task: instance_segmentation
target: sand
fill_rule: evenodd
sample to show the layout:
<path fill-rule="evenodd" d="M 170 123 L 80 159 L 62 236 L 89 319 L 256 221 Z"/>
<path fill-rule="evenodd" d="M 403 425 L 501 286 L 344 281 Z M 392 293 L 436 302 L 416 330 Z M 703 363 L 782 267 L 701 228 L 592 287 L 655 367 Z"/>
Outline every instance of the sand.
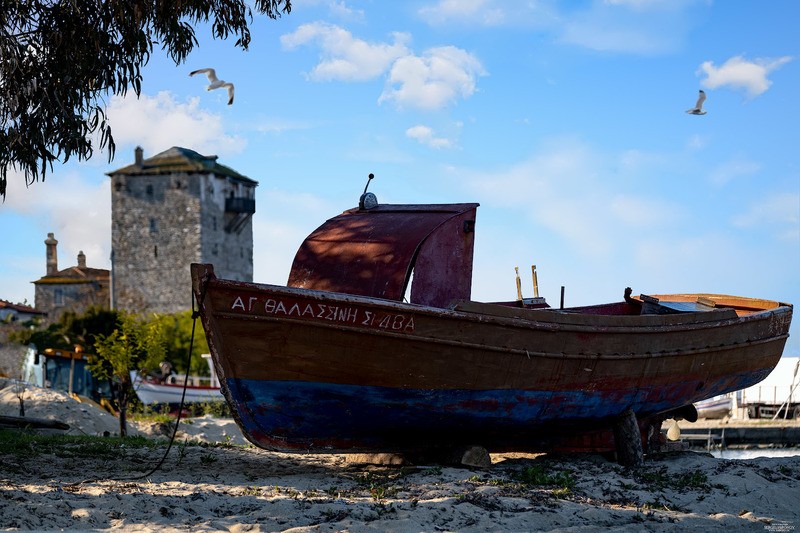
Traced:
<path fill-rule="evenodd" d="M 800 457 L 724 460 L 693 452 L 674 452 L 650 458 L 641 469 L 626 469 L 598 455 L 494 455 L 488 468 L 470 468 L 441 465 L 405 466 L 376 466 L 351 462 L 346 455 L 307 455 L 270 452 L 247 445 L 232 421 L 202 417 L 180 427 L 179 437 L 161 468 L 144 477 L 162 457 L 166 445 L 152 450 L 132 447 L 111 458 L 74 456 L 67 448 L 55 454 L 0 455 L 0 528 L 7 530 L 83 530 L 116 529 L 127 531 L 349 531 L 353 532 L 504 531 L 725 531 L 729 530 L 794 531 L 800 524 Z M 96 434 L 114 430 L 115 419 L 56 392 L 33 389 L 26 393 L 26 415 L 64 419 L 75 433 Z M 18 415 L 18 399 L 5 388 L 0 388 L 0 414 Z M 155 425 L 143 425 L 135 430 L 145 435 L 160 433 Z M 204 445 L 187 445 L 189 438 Z"/>

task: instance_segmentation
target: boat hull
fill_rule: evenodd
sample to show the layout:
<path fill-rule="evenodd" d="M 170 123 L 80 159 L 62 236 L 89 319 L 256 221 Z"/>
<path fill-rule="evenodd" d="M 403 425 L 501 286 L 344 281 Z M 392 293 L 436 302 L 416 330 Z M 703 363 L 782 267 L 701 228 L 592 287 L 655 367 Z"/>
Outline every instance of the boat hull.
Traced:
<path fill-rule="evenodd" d="M 585 312 L 515 309 L 489 304 L 466 303 L 449 310 L 357 296 L 216 279 L 209 265 L 192 265 L 194 291 L 221 386 L 245 436 L 256 445 L 270 449 L 312 452 L 421 449 L 476 444 L 493 451 L 548 449 L 611 428 L 616 417 L 631 407 L 641 421 L 656 421 L 696 401 L 750 386 L 766 377 L 780 358 L 791 318 L 791 306 L 776 304 L 768 309 L 739 316 L 731 307 L 708 312 L 658 316 L 620 315 L 607 316 Z"/>
<path fill-rule="evenodd" d="M 175 384 L 157 383 L 141 379 L 138 375 L 132 372 L 132 380 L 134 389 L 141 402 L 146 405 L 151 405 L 155 404 L 175 406 L 182 404 L 218 402 L 226 400 L 218 387 L 187 386 L 185 392 L 183 384 Z"/>
<path fill-rule="evenodd" d="M 733 405 L 732 397 L 721 397 L 719 398 L 712 398 L 704 400 L 695 404 L 696 409 L 698 414 L 698 418 L 713 419 L 721 419 L 730 416 Z"/>

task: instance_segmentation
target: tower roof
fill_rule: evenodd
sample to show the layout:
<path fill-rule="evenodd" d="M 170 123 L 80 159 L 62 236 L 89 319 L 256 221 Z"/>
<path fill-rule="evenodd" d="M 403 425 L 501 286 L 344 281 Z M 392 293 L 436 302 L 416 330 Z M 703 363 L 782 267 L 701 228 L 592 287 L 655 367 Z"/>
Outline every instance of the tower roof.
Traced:
<path fill-rule="evenodd" d="M 108 173 L 106 175 L 113 176 L 118 174 L 133 175 L 169 174 L 177 172 L 196 173 L 212 173 L 231 178 L 256 186 L 258 182 L 240 174 L 231 168 L 217 162 L 218 155 L 205 156 L 187 148 L 173 147 L 165 151 L 143 160 L 141 165 L 134 163 Z"/>

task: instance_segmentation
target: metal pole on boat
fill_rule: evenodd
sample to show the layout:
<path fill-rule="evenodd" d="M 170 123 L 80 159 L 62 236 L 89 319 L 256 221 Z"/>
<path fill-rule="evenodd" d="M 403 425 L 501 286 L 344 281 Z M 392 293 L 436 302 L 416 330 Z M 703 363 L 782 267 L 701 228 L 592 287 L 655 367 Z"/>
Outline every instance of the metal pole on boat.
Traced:
<path fill-rule="evenodd" d="M 560 309 L 563 309 L 564 307 L 564 303 L 565 287 L 563 286 L 561 286 L 560 301 Z"/>
<path fill-rule="evenodd" d="M 521 284 L 521 280 L 519 274 L 519 268 L 515 266 L 516 279 L 517 299 L 518 301 L 522 301 L 523 297 L 522 298 Z"/>
<path fill-rule="evenodd" d="M 536 270 L 536 265 L 532 265 L 531 270 L 532 268 L 532 275 L 534 294 L 534 298 L 539 298 L 538 281 Z"/>

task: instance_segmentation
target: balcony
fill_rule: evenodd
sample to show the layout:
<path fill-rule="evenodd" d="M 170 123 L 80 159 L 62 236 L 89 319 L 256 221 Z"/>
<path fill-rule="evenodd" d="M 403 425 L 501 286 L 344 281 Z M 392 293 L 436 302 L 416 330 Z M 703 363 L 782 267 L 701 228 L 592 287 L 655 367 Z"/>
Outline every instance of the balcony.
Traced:
<path fill-rule="evenodd" d="M 225 200 L 225 213 L 249 214 L 251 215 L 255 213 L 255 199 L 231 197 Z"/>

